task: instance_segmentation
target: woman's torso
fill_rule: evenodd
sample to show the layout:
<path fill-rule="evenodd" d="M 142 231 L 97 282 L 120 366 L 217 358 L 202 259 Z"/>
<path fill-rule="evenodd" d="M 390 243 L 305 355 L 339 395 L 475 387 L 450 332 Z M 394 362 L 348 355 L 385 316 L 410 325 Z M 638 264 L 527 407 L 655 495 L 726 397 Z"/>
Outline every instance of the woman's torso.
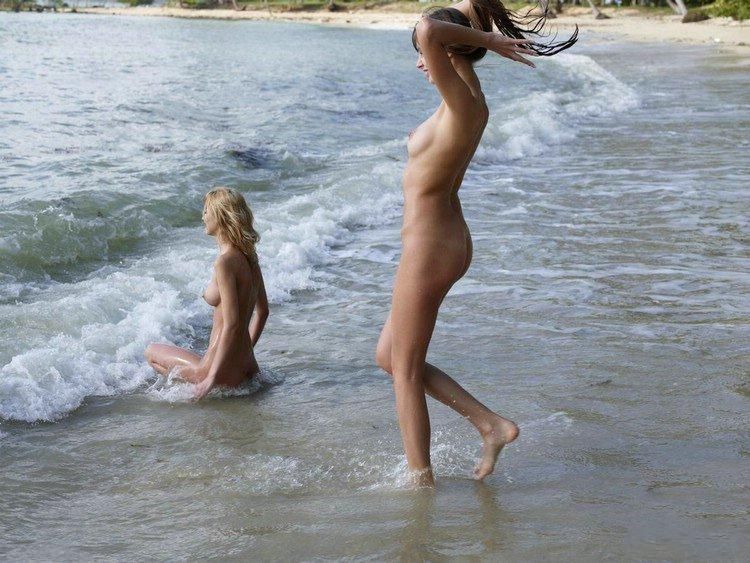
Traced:
<path fill-rule="evenodd" d="M 410 133 L 407 143 L 408 159 L 403 178 L 404 202 L 404 217 L 402 238 L 405 242 L 411 238 L 440 238 L 445 244 L 451 239 L 455 240 L 457 247 L 465 248 L 465 239 L 468 235 L 462 213 L 458 192 L 465 172 L 477 148 L 487 122 L 488 111 L 483 98 L 477 99 L 472 111 L 459 115 L 452 111 L 443 103 L 432 116 Z"/>
<path fill-rule="evenodd" d="M 249 334 L 249 325 L 257 297 L 259 284 L 257 282 L 260 276 L 259 267 L 257 262 L 252 263 L 237 250 L 232 269 L 237 290 L 238 316 L 241 329 L 229 344 L 230 358 L 227 368 L 218 374 L 216 384 L 223 385 L 236 385 L 255 373 L 259 370 L 254 354 Z M 212 328 L 207 352 L 203 357 L 201 365 L 205 370 L 209 370 L 215 355 L 224 326 L 224 318 L 221 303 L 221 297 L 214 273 L 203 295 L 206 302 L 214 308 Z"/>

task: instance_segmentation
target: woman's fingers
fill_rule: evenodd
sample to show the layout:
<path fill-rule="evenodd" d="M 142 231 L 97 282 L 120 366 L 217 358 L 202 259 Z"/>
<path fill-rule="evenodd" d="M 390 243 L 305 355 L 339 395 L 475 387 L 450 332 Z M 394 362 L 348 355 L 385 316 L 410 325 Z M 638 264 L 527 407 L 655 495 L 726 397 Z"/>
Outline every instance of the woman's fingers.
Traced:
<path fill-rule="evenodd" d="M 509 44 L 510 43 L 518 45 L 528 44 L 532 44 L 535 42 L 531 39 L 524 38 L 522 39 L 514 39 L 503 36 Z"/>
<path fill-rule="evenodd" d="M 518 54 L 514 53 L 512 57 L 511 58 L 516 61 L 527 65 L 533 68 L 535 68 L 535 67 L 534 63 L 525 58 Z"/>
<path fill-rule="evenodd" d="M 497 53 L 504 57 L 527 65 L 535 69 L 535 64 L 521 55 L 520 52 L 524 52 L 517 49 L 505 49 L 501 51 L 497 51 Z M 536 56 L 535 52 L 532 56 Z"/>
<path fill-rule="evenodd" d="M 504 57 L 526 65 L 535 68 L 535 64 L 522 55 L 532 57 L 538 56 L 538 53 L 533 50 L 529 46 L 535 43 L 533 40 L 523 38 L 521 39 L 510 38 L 498 33 L 495 36 L 496 43 L 490 49 Z"/>
<path fill-rule="evenodd" d="M 198 401 L 207 395 L 210 388 L 203 382 L 199 382 L 201 383 L 196 384 L 194 391 L 194 395 L 193 397 L 195 401 Z"/>

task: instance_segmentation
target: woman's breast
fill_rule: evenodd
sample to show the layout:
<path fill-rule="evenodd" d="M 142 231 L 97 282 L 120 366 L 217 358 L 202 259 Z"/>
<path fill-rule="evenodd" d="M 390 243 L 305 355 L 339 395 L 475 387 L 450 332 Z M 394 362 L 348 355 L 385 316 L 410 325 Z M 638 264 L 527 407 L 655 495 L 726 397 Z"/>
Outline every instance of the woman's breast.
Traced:
<path fill-rule="evenodd" d="M 434 136 L 434 129 L 429 122 L 423 123 L 418 127 L 410 132 L 407 141 L 407 153 L 409 158 L 411 159 L 415 158 L 425 151 L 430 145 Z"/>
<path fill-rule="evenodd" d="M 210 305 L 217 308 L 220 303 L 220 294 L 218 286 L 216 282 L 212 279 L 204 291 L 203 296 L 204 300 Z"/>

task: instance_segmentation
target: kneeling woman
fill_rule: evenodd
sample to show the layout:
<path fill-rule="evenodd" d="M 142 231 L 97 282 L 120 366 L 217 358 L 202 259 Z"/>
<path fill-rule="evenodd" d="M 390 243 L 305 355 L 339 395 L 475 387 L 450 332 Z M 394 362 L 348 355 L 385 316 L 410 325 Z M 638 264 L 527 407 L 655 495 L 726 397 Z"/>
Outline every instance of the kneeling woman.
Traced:
<path fill-rule="evenodd" d="M 208 304 L 214 307 L 213 324 L 207 352 L 203 357 L 184 349 L 166 344 L 150 344 L 144 353 L 150 365 L 159 373 L 165 375 L 175 368 L 181 378 L 196 385 L 195 398 L 202 398 L 216 385 L 234 387 L 240 385 L 259 372 L 259 368 L 254 355 L 253 347 L 258 341 L 268 316 L 268 303 L 255 246 L 260 237 L 253 227 L 253 215 L 242 195 L 228 188 L 215 188 L 204 197 L 203 219 L 206 234 L 216 237 L 220 252 L 214 264 L 214 274 L 203 295 Z"/>

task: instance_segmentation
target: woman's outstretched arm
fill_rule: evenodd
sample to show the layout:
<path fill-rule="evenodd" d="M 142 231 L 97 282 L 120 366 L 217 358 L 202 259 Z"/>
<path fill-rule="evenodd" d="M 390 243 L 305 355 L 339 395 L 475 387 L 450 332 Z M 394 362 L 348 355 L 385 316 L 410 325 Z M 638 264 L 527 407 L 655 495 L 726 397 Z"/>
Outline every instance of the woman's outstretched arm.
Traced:
<path fill-rule="evenodd" d="M 530 39 L 515 39 L 494 31 L 485 31 L 432 18 L 424 15 L 422 19 L 417 25 L 417 34 L 420 47 L 424 41 L 435 41 L 444 48 L 451 45 L 466 45 L 490 50 L 501 56 L 535 67 L 533 63 L 521 55 L 537 56 L 535 52 L 524 46 L 535 43 Z"/>

